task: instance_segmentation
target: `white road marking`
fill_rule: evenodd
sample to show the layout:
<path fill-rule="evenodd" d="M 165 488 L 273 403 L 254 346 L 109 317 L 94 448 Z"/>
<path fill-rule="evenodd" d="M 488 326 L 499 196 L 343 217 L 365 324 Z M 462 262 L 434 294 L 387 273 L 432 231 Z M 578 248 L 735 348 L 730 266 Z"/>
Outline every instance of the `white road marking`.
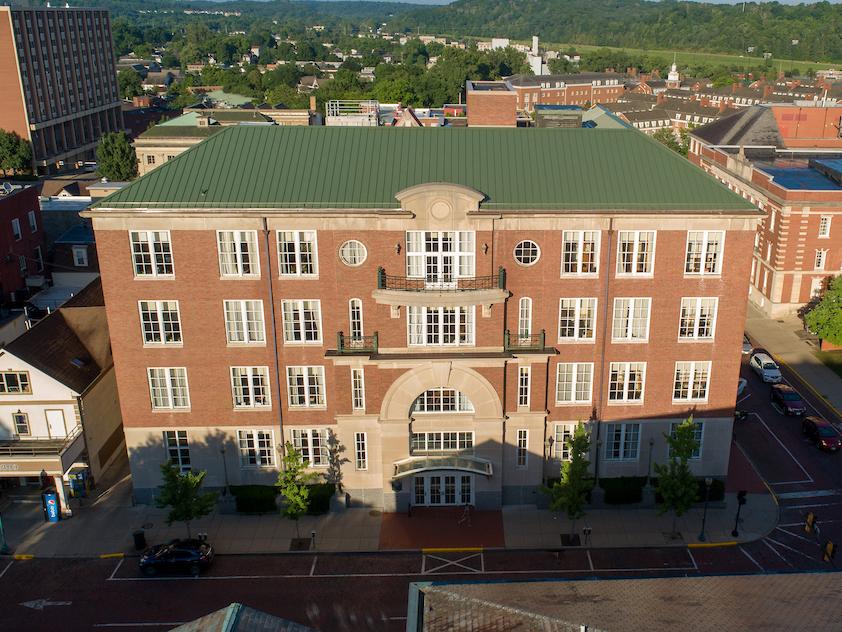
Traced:
<path fill-rule="evenodd" d="M 9 568 L 13 565 L 14 561 L 15 560 L 12 560 L 4 567 L 2 571 L 0 571 L 0 578 L 1 578 L 5 575 Z"/>
<path fill-rule="evenodd" d="M 812 560 L 814 558 L 806 554 L 775 539 L 767 536 L 764 540 L 768 540 L 783 548 L 807 558 Z"/>
<path fill-rule="evenodd" d="M 426 571 L 426 574 L 431 574 L 444 568 L 451 566 L 459 567 L 474 573 L 479 573 L 480 570 L 461 563 L 477 557 L 481 557 L 481 553 L 474 553 L 458 559 L 459 560 L 450 560 L 433 555 L 425 554 L 429 558 L 444 563 Z"/>
<path fill-rule="evenodd" d="M 798 534 L 793 533 L 778 526 L 775 529 L 784 533 L 792 537 L 802 540 L 811 544 L 815 544 L 815 540 L 809 539 Z"/>
<path fill-rule="evenodd" d="M 824 490 L 820 490 L 802 491 L 781 493 L 777 494 L 778 498 L 783 500 L 788 499 L 793 499 L 810 498 L 832 496 L 842 495 L 842 490 L 836 489 L 828 489 Z"/>
<path fill-rule="evenodd" d="M 698 565 L 693 555 L 691 550 L 689 548 L 687 549 L 686 549 L 688 554 L 695 569 L 696 570 L 698 570 Z"/>
<path fill-rule="evenodd" d="M 753 412 L 749 414 L 756 416 L 760 422 L 796 464 L 803 473 L 809 480 L 805 482 L 814 482 L 814 480 L 798 460 L 778 437 L 769 427 L 758 413 Z"/>
<path fill-rule="evenodd" d="M 842 503 L 817 503 L 815 504 L 791 505 L 785 505 L 780 508 L 783 509 L 800 509 L 822 507 L 826 507 L 837 506 L 842 505 Z"/>
<path fill-rule="evenodd" d="M 36 610 L 42 610 L 46 607 L 53 606 L 69 606 L 73 603 L 69 601 L 50 601 L 47 599 L 41 598 L 35 600 L 19 603 L 18 605 Z"/>
<path fill-rule="evenodd" d="M 109 578 L 109 580 L 114 579 L 117 572 L 120 568 L 125 560 L 125 558 L 121 558 L 118 562 L 111 574 Z"/>
<path fill-rule="evenodd" d="M 794 566 L 776 550 L 772 545 L 768 543 L 765 537 L 762 541 L 770 550 L 789 566 L 792 567 Z"/>
<path fill-rule="evenodd" d="M 799 484 L 803 484 L 812 482 L 814 481 L 803 480 L 799 480 L 797 481 L 792 481 L 778 482 L 768 483 L 772 486 L 792 485 Z"/>
<path fill-rule="evenodd" d="M 761 572 L 766 572 L 764 568 L 741 546 L 737 547 Z"/>
<path fill-rule="evenodd" d="M 590 551 L 591 550 L 586 550 L 588 560 L 590 569 L 592 571 L 594 571 L 594 566 Z"/>
<path fill-rule="evenodd" d="M 804 521 L 793 523 L 782 523 L 777 526 L 781 527 L 804 527 Z M 823 524 L 839 522 L 842 522 L 842 519 L 827 519 L 825 520 L 821 520 L 822 525 Z"/>
<path fill-rule="evenodd" d="M 314 556 L 310 571 L 310 576 L 313 576 L 315 571 L 317 560 L 317 556 Z"/>
<path fill-rule="evenodd" d="M 736 404 L 739 404 L 751 397 L 751 393 L 750 393 L 746 395 L 738 400 L 737 400 Z"/>
<path fill-rule="evenodd" d="M 143 623 L 108 623 L 94 624 L 93 627 L 98 628 L 121 628 L 125 627 L 129 628 L 142 627 L 165 627 L 169 628 L 176 626 L 184 625 L 186 622 L 166 622 L 156 623 L 147 622 Z"/>

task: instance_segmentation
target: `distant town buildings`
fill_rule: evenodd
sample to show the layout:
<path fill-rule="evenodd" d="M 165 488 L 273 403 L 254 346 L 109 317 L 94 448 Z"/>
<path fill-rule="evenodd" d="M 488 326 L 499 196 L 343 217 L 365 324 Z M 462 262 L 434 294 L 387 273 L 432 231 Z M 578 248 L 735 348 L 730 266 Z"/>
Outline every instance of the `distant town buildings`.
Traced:
<path fill-rule="evenodd" d="M 0 259 L 0 306 L 19 305 L 44 284 L 45 258 L 45 243 L 39 203 L 39 187 L 31 185 L 11 185 L 7 183 L 0 187 Z"/>

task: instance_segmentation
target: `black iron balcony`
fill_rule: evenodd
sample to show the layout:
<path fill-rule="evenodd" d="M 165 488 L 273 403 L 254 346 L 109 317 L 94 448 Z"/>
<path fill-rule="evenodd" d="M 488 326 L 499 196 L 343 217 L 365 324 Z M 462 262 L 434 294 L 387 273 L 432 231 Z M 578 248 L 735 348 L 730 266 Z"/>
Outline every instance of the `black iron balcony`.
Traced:
<path fill-rule="evenodd" d="M 341 331 L 337 333 L 337 353 L 340 355 L 365 354 L 377 354 L 379 342 L 377 332 L 370 336 L 365 336 L 357 337 L 347 336 Z"/>
<path fill-rule="evenodd" d="M 451 275 L 442 277 L 430 278 L 414 278 L 403 276 L 388 275 L 383 267 L 379 267 L 377 274 L 377 290 L 392 290 L 414 292 L 459 292 L 483 290 L 506 290 L 506 270 L 501 266 L 496 275 L 462 278 Z"/>
<path fill-rule="evenodd" d="M 516 333 L 513 336 L 510 331 L 506 330 L 504 334 L 504 349 L 507 351 L 519 352 L 517 351 L 543 351 L 545 348 L 545 330 L 541 329 L 539 333 L 522 335 Z"/>

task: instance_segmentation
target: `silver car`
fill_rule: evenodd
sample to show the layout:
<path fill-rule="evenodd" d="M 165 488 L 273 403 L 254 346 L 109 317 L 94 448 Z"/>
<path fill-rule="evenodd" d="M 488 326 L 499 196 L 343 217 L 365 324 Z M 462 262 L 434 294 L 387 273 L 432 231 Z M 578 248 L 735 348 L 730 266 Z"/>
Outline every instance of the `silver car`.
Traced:
<path fill-rule="evenodd" d="M 749 363 L 750 368 L 758 374 L 765 383 L 781 383 L 782 377 L 779 367 L 771 357 L 764 353 L 754 354 Z"/>
<path fill-rule="evenodd" d="M 752 353 L 753 349 L 753 346 L 750 340 L 746 334 L 744 334 L 743 338 L 742 353 L 746 355 Z"/>

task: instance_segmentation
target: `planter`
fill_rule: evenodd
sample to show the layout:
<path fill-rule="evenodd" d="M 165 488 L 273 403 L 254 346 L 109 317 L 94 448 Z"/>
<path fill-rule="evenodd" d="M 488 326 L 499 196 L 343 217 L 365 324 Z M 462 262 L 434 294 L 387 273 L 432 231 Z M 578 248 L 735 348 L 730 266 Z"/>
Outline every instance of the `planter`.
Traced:
<path fill-rule="evenodd" d="M 827 340 L 823 339 L 820 342 L 820 350 L 824 352 L 833 351 L 842 351 L 842 345 L 837 345 Z"/>

